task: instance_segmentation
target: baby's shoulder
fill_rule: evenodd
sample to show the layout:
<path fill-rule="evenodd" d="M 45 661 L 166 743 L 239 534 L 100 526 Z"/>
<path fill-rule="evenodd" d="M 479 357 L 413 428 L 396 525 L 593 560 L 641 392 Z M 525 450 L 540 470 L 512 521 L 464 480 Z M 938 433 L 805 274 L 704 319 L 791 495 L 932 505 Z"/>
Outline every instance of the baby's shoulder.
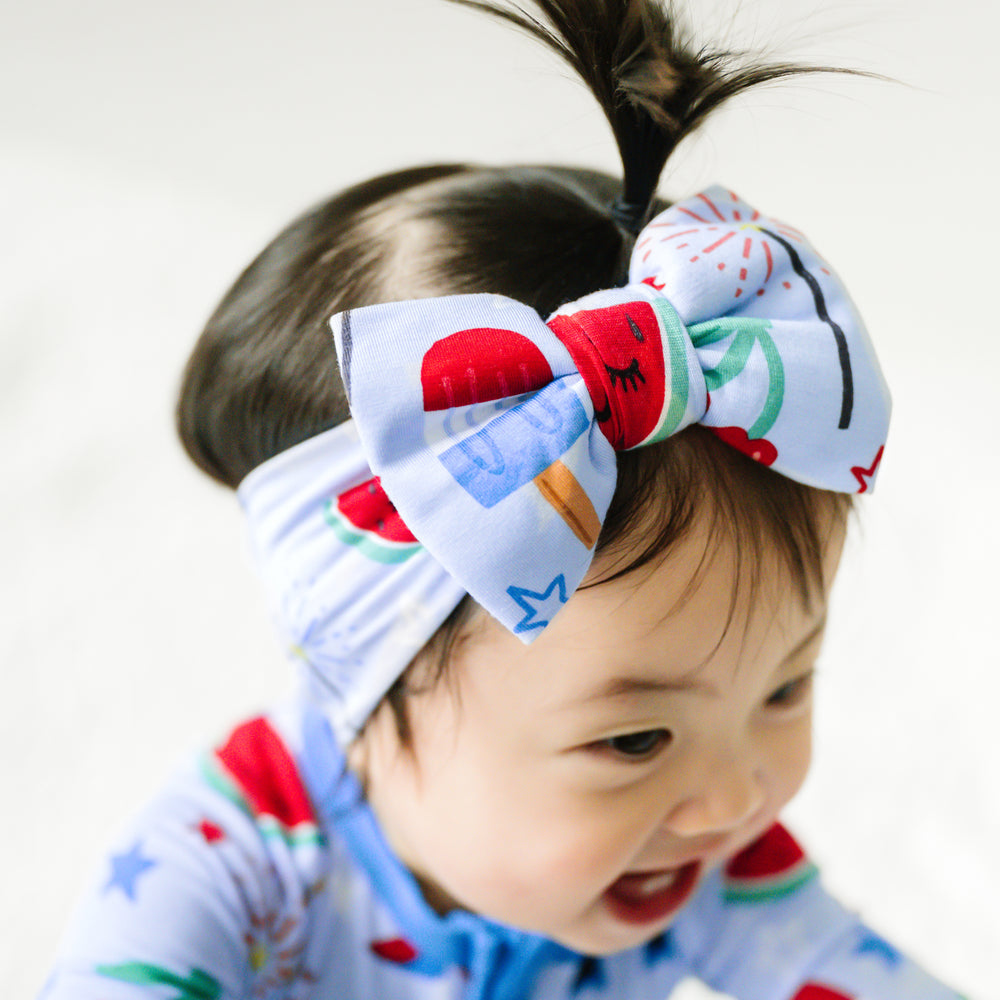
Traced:
<path fill-rule="evenodd" d="M 286 710 L 242 722 L 211 747 L 188 758 L 118 836 L 99 868 L 65 937 L 46 997 L 141 996 L 163 984 L 198 986 L 199 996 L 307 996 L 311 985 L 324 977 L 329 940 L 337 933 L 337 863 L 312 802 L 295 753 L 293 730 Z"/>

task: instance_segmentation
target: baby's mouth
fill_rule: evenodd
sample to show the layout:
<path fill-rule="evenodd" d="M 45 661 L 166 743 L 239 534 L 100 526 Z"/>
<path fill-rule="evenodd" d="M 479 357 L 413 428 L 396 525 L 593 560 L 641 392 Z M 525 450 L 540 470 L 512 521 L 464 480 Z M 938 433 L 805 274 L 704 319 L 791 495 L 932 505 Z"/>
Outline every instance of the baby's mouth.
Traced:
<path fill-rule="evenodd" d="M 702 866 L 700 862 L 695 861 L 674 869 L 624 874 L 604 892 L 604 898 L 608 908 L 616 918 L 626 923 L 639 924 L 659 921 L 682 906 L 688 899 L 696 886 Z"/>

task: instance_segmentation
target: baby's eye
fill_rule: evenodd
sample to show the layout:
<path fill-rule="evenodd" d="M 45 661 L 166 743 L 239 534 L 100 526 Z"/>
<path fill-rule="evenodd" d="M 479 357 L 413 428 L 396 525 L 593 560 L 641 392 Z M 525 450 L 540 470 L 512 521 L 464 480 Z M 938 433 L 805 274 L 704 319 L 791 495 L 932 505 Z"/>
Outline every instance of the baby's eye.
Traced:
<path fill-rule="evenodd" d="M 773 692 L 766 701 L 766 706 L 774 708 L 782 708 L 791 707 L 804 701 L 811 691 L 814 673 L 810 672 L 783 685 Z"/>
<path fill-rule="evenodd" d="M 602 744 L 618 755 L 634 760 L 651 757 L 658 751 L 666 747 L 672 740 L 672 735 L 669 730 L 661 729 L 651 729 L 609 738 Z"/>

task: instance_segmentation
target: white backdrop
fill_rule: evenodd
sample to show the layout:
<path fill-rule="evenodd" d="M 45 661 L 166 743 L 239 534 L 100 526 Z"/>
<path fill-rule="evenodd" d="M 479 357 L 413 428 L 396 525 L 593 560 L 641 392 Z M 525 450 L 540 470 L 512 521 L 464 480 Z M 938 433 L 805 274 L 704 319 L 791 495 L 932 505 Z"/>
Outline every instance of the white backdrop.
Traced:
<path fill-rule="evenodd" d="M 7 997 L 30 997 L 40 985 L 61 927 L 114 827 L 156 788 L 176 759 L 282 692 L 288 682 L 245 559 L 236 502 L 189 467 L 173 437 L 170 412 L 180 368 L 203 320 L 233 277 L 275 231 L 311 201 L 376 171 L 439 160 L 567 162 L 615 169 L 613 146 L 594 104 L 551 57 L 513 32 L 437 0 L 283 0 L 177 0 L 171 4 L 52 0 L 14 6 L 7 0 L 0 14 L 0 463 L 0 651 L 5 689 L 0 705 L 0 845 L 7 863 L 0 910 L 0 972 Z M 789 816 L 840 895 L 931 968 L 979 1000 L 1000 996 L 1000 802 L 997 739 L 1000 661 L 995 645 L 999 570 L 996 295 L 997 6 L 974 0 L 688 0 L 702 37 L 775 45 L 780 54 L 845 63 L 896 77 L 902 84 L 819 78 L 751 94 L 684 146 L 662 190 L 681 197 L 716 179 L 804 229 L 846 278 L 876 337 L 896 398 L 895 420 L 876 497 L 868 500 L 835 596 L 830 639 L 822 661 L 815 773 Z"/>

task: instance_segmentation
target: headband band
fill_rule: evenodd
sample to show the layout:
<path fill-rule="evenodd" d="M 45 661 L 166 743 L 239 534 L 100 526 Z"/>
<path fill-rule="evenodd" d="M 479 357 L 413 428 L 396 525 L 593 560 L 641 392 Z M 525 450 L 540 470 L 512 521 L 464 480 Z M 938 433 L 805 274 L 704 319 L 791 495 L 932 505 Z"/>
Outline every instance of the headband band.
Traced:
<path fill-rule="evenodd" d="M 466 593 L 463 588 L 407 531 L 367 464 L 352 420 L 292 447 L 257 467 L 241 483 L 237 493 L 244 511 L 254 563 L 263 582 L 273 621 L 286 653 L 299 670 L 309 696 L 323 707 L 342 746 L 348 745 L 387 690 Z"/>
<path fill-rule="evenodd" d="M 256 469 L 239 489 L 286 628 L 294 645 L 349 712 L 332 716 L 340 737 L 351 734 L 465 591 L 524 642 L 535 639 L 578 586 L 587 570 L 616 482 L 615 451 L 651 444 L 697 421 L 773 470 L 806 484 L 839 492 L 866 492 L 874 481 L 888 426 L 890 399 L 864 326 L 839 280 L 799 232 L 761 214 L 723 188 L 713 188 L 662 212 L 638 234 L 627 287 L 594 293 L 557 311 L 547 322 L 526 305 L 488 293 L 399 302 L 351 310 L 330 321 L 354 423 L 327 433 Z M 274 513 L 260 531 L 258 507 Z"/>

